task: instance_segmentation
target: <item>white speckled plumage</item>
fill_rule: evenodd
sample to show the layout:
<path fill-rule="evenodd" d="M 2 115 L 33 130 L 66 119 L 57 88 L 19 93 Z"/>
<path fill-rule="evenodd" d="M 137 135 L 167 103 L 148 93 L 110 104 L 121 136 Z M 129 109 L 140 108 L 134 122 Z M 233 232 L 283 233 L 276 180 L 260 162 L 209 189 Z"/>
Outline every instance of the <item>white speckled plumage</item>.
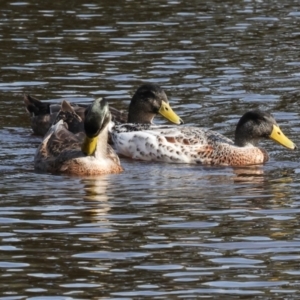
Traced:
<path fill-rule="evenodd" d="M 114 126 L 111 135 L 117 153 L 135 159 L 153 161 L 160 161 L 172 163 L 181 163 L 235 166 L 258 164 L 266 162 L 269 158 L 268 154 L 264 149 L 257 147 L 255 143 L 261 138 L 266 137 L 273 132 L 273 125 L 277 125 L 275 121 L 269 114 L 254 111 L 255 118 L 261 118 L 261 113 L 263 121 L 259 120 L 258 125 L 252 124 L 245 129 L 249 130 L 256 126 L 257 136 L 251 132 L 252 143 L 248 141 L 245 145 L 241 146 L 236 144 L 225 136 L 213 131 L 196 127 L 190 127 L 156 126 L 148 124 L 125 124 Z M 294 149 L 295 145 L 290 141 L 284 146 Z M 280 130 L 280 137 L 284 136 Z M 263 131 L 267 129 L 267 134 Z M 250 118 L 253 117 L 250 112 Z"/>
<path fill-rule="evenodd" d="M 153 161 L 160 161 L 172 163 L 211 164 L 227 165 L 230 164 L 227 160 L 222 161 L 220 154 L 226 155 L 232 147 L 239 151 L 245 152 L 245 149 L 238 149 L 231 140 L 216 132 L 206 129 L 202 129 L 194 127 L 183 127 L 179 128 L 152 126 L 148 126 L 148 128 L 140 131 L 130 131 L 130 124 L 125 125 L 119 125 L 112 133 L 112 138 L 116 151 L 120 154 L 135 159 Z M 214 148 L 214 152 L 218 151 L 219 158 L 211 152 Z"/>

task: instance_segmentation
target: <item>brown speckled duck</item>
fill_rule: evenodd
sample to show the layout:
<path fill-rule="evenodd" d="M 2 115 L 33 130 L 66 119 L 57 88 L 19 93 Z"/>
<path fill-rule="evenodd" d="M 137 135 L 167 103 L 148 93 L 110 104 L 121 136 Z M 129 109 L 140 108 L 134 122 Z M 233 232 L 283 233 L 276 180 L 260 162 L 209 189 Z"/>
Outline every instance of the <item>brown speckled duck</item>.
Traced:
<path fill-rule="evenodd" d="M 118 156 L 107 142 L 108 138 L 108 127 L 111 120 L 111 116 L 106 99 L 100 98 L 94 101 L 86 110 L 84 124 L 81 117 L 76 114 L 74 109 L 66 102 L 62 103 L 61 110 L 57 116 L 57 119 L 47 133 L 36 152 L 34 162 L 35 169 L 38 171 L 54 173 L 62 173 L 76 175 L 97 175 L 119 173 L 123 171 Z M 75 125 L 82 126 L 84 131 L 76 134 L 69 131 L 68 128 Z"/>
<path fill-rule="evenodd" d="M 154 118 L 158 113 L 171 122 L 177 124 L 182 124 L 183 122 L 171 108 L 167 97 L 163 89 L 157 85 L 153 84 L 142 84 L 137 90 L 132 98 L 129 106 L 128 113 L 110 107 L 110 111 L 112 115 L 112 121 L 119 123 L 141 123 L 148 124 L 152 123 Z M 34 134 L 44 136 L 55 119 L 59 110 L 60 110 L 61 104 L 42 102 L 35 98 L 29 95 L 24 95 L 24 101 L 27 112 L 31 115 L 31 126 Z M 73 107 L 77 115 L 84 119 L 84 114 L 85 110 L 88 105 L 76 104 L 72 104 Z"/>
<path fill-rule="evenodd" d="M 193 127 L 155 126 L 147 124 L 126 124 L 116 125 L 111 132 L 111 136 L 117 153 L 135 159 L 153 161 L 159 161 L 173 163 L 184 163 L 210 165 L 241 166 L 259 164 L 265 163 L 269 158 L 267 151 L 256 146 L 261 138 L 269 138 L 290 149 L 296 149 L 295 144 L 286 137 L 282 132 L 271 114 L 258 110 L 254 110 L 244 114 L 239 121 L 236 128 L 234 141 L 214 131 Z"/>

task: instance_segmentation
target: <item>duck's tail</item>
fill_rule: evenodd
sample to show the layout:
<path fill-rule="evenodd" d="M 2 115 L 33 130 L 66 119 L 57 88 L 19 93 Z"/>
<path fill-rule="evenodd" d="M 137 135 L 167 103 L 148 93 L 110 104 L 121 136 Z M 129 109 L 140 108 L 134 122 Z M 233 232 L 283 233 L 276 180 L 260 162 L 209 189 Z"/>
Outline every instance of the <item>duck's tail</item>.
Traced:
<path fill-rule="evenodd" d="M 30 115 L 38 116 L 41 115 L 50 114 L 50 103 L 44 103 L 33 97 L 28 94 L 26 95 L 25 93 L 24 98 L 25 107 L 27 111 Z"/>

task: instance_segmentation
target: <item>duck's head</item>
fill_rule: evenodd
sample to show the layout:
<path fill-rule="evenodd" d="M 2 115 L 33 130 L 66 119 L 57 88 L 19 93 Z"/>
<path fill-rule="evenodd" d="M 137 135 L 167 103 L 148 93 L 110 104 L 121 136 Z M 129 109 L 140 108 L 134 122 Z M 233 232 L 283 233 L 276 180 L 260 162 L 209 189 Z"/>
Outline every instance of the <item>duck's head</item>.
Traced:
<path fill-rule="evenodd" d="M 283 134 L 276 121 L 272 115 L 266 112 L 259 110 L 254 110 L 246 113 L 242 116 L 238 123 L 236 127 L 235 136 L 235 144 L 242 147 L 244 146 L 251 145 L 256 146 L 261 138 L 269 138 L 288 148 L 293 150 L 297 148 L 295 144 Z"/>
<path fill-rule="evenodd" d="M 158 114 L 162 115 L 164 117 L 171 122 L 177 124 L 183 124 L 182 119 L 174 112 L 170 106 L 168 99 L 163 89 L 157 85 L 151 84 L 142 84 L 137 90 L 131 100 L 129 107 L 128 122 L 131 123 L 152 123 L 153 118 Z"/>
<path fill-rule="evenodd" d="M 85 140 L 82 146 L 82 152 L 87 155 L 93 155 L 96 149 L 97 143 L 97 139 L 101 132 L 106 128 L 109 123 L 111 119 L 111 116 L 108 104 L 105 98 L 98 98 L 87 108 L 85 112 L 84 129 L 86 136 Z"/>

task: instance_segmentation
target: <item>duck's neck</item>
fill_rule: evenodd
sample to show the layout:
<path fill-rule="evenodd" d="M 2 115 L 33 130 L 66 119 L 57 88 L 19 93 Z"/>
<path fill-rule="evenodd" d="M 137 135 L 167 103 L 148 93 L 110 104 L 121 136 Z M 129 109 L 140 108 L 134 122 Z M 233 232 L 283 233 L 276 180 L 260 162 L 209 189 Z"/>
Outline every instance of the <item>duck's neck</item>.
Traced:
<path fill-rule="evenodd" d="M 128 118 L 128 123 L 140 123 L 151 124 L 154 118 L 154 117 L 153 113 L 143 113 L 143 115 L 141 115 L 138 113 L 134 111 L 134 112 L 129 111 Z"/>
<path fill-rule="evenodd" d="M 260 139 L 247 136 L 236 134 L 235 137 L 234 144 L 239 147 L 256 147 L 258 144 L 259 140 Z"/>
<path fill-rule="evenodd" d="M 96 150 L 94 156 L 97 158 L 105 157 L 107 153 L 108 135 L 108 127 L 106 126 L 98 136 L 97 145 Z"/>
<path fill-rule="evenodd" d="M 145 111 L 145 107 L 143 107 L 140 103 L 135 101 L 131 101 L 131 102 L 128 109 L 128 123 L 144 123 L 148 124 L 152 123 L 153 118 L 154 120 L 155 115 L 154 113 L 149 111 Z"/>
<path fill-rule="evenodd" d="M 86 136 L 82 145 L 82 152 L 86 155 L 90 156 L 94 156 L 97 158 L 103 157 L 105 156 L 107 152 L 108 133 L 108 129 L 106 126 L 99 135 L 93 138 L 90 138 Z"/>

